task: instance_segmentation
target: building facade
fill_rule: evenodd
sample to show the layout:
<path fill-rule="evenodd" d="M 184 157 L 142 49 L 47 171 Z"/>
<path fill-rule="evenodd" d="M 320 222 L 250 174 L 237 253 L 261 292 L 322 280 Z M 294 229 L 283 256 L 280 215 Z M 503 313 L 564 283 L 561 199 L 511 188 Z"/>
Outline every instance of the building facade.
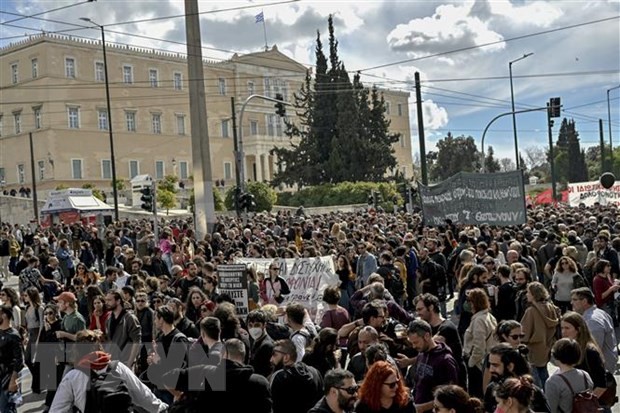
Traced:
<path fill-rule="evenodd" d="M 106 104 L 104 63 L 101 43 L 42 33 L 0 49 L 0 181 L 5 189 L 31 187 L 33 162 L 37 191 L 48 191 L 60 186 L 79 187 L 87 183 L 105 190 L 110 189 L 112 176 L 108 113 Z M 106 49 L 111 105 L 111 116 L 117 179 L 127 181 L 138 175 L 148 174 L 157 180 L 172 174 L 189 184 L 192 177 L 191 131 L 186 57 L 177 54 L 106 43 Z M 230 186 L 235 184 L 235 164 L 232 119 L 231 97 L 235 97 L 237 117 L 244 101 L 253 93 L 274 97 L 278 92 L 289 102 L 304 80 L 306 68 L 283 54 L 275 46 L 267 51 L 233 57 L 223 62 L 204 61 L 204 77 L 211 159 L 212 176 L 218 186 Z M 242 125 L 245 179 L 268 182 L 277 170 L 276 160 L 269 152 L 275 146 L 291 145 L 284 133 L 284 121 L 275 112 L 273 103 L 254 98 L 247 104 Z M 413 176 L 407 92 L 384 90 L 392 130 L 401 133 L 401 139 L 394 147 L 400 170 L 407 177 Z M 29 133 L 33 138 L 33 157 L 30 153 Z"/>

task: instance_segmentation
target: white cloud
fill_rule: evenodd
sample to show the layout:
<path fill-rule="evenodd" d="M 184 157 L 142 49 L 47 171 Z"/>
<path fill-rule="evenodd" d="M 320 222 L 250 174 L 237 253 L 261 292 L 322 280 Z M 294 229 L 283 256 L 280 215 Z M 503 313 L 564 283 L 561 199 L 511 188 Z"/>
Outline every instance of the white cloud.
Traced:
<path fill-rule="evenodd" d="M 410 20 L 407 24 L 400 24 L 388 34 L 387 41 L 392 50 L 407 53 L 412 56 L 417 57 L 439 52 L 476 46 L 486 43 L 498 41 L 503 39 L 502 35 L 490 29 L 488 23 L 483 21 L 479 18 L 471 15 L 472 2 L 458 6 L 452 5 L 439 5 L 432 16 Z M 502 49 L 506 46 L 502 43 L 478 50 L 486 52 Z"/>
<path fill-rule="evenodd" d="M 563 15 L 563 11 L 550 2 L 536 1 L 517 6 L 512 4 L 509 0 L 494 0 L 488 2 L 492 14 L 504 17 L 508 19 L 513 23 L 523 25 L 533 25 L 543 27 L 548 27 L 559 18 Z"/>
<path fill-rule="evenodd" d="M 434 130 L 442 128 L 448 124 L 449 118 L 446 109 L 440 106 L 431 100 L 429 99 L 425 99 L 422 104 L 424 126 L 425 130 Z M 417 109 L 415 104 L 415 100 L 414 98 L 410 100 L 409 110 L 410 122 L 412 126 L 412 130 L 417 136 Z"/>

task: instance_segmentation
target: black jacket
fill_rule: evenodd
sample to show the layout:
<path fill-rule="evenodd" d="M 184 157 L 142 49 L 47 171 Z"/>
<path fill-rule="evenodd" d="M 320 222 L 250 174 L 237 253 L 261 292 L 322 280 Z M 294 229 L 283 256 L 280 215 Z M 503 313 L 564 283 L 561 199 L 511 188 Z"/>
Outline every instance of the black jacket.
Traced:
<path fill-rule="evenodd" d="M 273 406 L 273 413 L 307 413 L 323 395 L 323 380 L 319 373 L 316 369 L 302 362 L 298 362 L 290 366 L 288 366 L 274 373 L 271 379 L 271 389 L 274 403 Z"/>
<path fill-rule="evenodd" d="M 164 375 L 163 379 L 166 387 L 174 388 L 185 393 L 185 398 L 179 402 L 175 402 L 169 411 L 173 412 L 193 413 L 204 412 L 210 406 L 225 406 L 225 410 L 231 412 L 272 413 L 272 400 L 267 379 L 253 372 L 252 367 L 226 359 L 217 366 L 193 366 L 187 369 L 176 369 Z M 202 378 L 202 383 L 192 382 L 196 378 Z M 196 384 L 201 385 L 201 389 L 196 388 Z"/>
<path fill-rule="evenodd" d="M 0 384 L 4 390 L 7 388 L 9 383 L 9 379 L 13 372 L 18 373 L 22 370 L 24 361 L 20 335 L 13 327 L 6 330 L 0 330 Z"/>
<path fill-rule="evenodd" d="M 308 413 L 334 413 L 334 411 L 329 407 L 325 398 L 326 397 L 322 397 L 316 404 L 313 408 L 308 411 Z"/>

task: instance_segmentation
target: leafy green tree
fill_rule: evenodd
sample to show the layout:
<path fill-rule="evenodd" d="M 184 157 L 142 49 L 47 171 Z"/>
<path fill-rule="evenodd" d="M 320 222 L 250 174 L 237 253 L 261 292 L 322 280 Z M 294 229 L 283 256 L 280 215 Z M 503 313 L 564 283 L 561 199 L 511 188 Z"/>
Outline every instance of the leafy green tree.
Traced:
<path fill-rule="evenodd" d="M 492 146 L 489 146 L 487 154 L 485 158 L 485 168 L 487 172 L 491 173 L 495 173 L 500 171 L 500 165 L 497 159 L 494 158 L 494 150 Z"/>
<path fill-rule="evenodd" d="M 277 200 L 277 192 L 267 184 L 262 182 L 253 181 L 246 184 L 246 191 L 255 196 L 256 211 L 270 211 Z M 229 210 L 234 210 L 234 195 L 237 187 L 231 187 L 226 193 L 224 203 L 225 207 Z"/>
<path fill-rule="evenodd" d="M 375 87 L 371 93 L 365 89 L 357 75 L 351 80 L 344 64 L 338 56 L 338 44 L 334 32 L 333 17 L 328 18 L 329 44 L 329 60 L 324 54 L 320 35 L 317 31 L 315 55 L 316 59 L 316 74 L 313 82 L 308 72 L 300 92 L 294 95 L 293 104 L 299 125 L 287 121 L 285 134 L 294 142 L 290 148 L 273 148 L 270 153 L 277 155 L 278 170 L 271 183 L 274 187 L 284 184 L 302 187 L 316 185 L 326 182 L 361 181 L 368 180 L 381 181 L 391 169 L 397 165 L 392 144 L 398 141 L 400 134 L 390 134 L 384 99 Z"/>
<path fill-rule="evenodd" d="M 60 184 L 58 185 L 57 185 L 55 189 L 58 190 L 62 190 L 70 188 L 65 184 Z"/>
<path fill-rule="evenodd" d="M 470 136 L 466 137 L 462 135 L 456 138 L 450 133 L 445 137 L 437 142 L 437 153 L 429 153 L 426 159 L 431 159 L 432 165 L 429 171 L 429 176 L 432 181 L 442 181 L 450 177 L 459 172 L 472 172 L 479 171 L 480 167 L 480 154 L 477 148 L 473 137 Z"/>
<path fill-rule="evenodd" d="M 157 192 L 157 201 L 162 209 L 166 209 L 166 215 L 169 215 L 169 210 L 176 206 L 176 193 L 172 192 L 167 189 L 160 187 L 158 187 Z"/>
<path fill-rule="evenodd" d="M 116 187 L 117 191 L 122 191 L 126 189 L 126 184 L 125 180 L 117 178 L 116 181 Z M 112 180 L 110 183 L 110 187 L 112 188 L 114 187 L 114 183 Z"/>
<path fill-rule="evenodd" d="M 173 175 L 166 175 L 157 185 L 158 189 L 160 189 L 165 190 L 174 194 L 178 193 L 177 185 L 178 181 L 178 177 Z"/>

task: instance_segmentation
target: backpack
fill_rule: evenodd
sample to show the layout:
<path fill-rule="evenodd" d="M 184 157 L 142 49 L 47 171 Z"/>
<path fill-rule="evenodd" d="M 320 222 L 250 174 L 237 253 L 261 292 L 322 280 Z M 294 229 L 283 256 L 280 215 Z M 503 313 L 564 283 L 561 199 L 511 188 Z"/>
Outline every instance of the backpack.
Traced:
<path fill-rule="evenodd" d="M 85 409 L 83 413 L 107 413 L 111 412 L 118 413 L 128 413 L 133 412 L 133 408 L 132 399 L 128 391 L 128 387 L 115 370 L 120 361 L 111 361 L 105 372 L 101 373 L 91 370 L 90 382 L 90 386 L 87 391 Z"/>
<path fill-rule="evenodd" d="M 586 388 L 587 389 L 576 394 L 570 383 L 561 373 L 559 376 L 566 384 L 570 390 L 573 395 L 572 412 L 563 412 L 566 413 L 598 413 L 600 407 L 598 399 L 590 389 L 589 390 L 585 374 L 582 375 Z"/>
<path fill-rule="evenodd" d="M 385 283 L 388 290 L 397 301 L 404 296 L 406 292 L 405 285 L 402 278 L 400 277 L 399 270 L 394 266 L 390 271 L 389 276 Z"/>

